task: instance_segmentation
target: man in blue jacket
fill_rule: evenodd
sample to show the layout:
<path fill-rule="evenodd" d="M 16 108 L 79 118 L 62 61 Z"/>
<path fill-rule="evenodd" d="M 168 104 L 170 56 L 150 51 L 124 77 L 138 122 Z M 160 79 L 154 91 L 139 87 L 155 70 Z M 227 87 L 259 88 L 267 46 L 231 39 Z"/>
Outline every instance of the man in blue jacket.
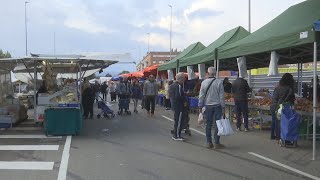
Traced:
<path fill-rule="evenodd" d="M 185 107 L 186 109 L 186 97 L 184 93 L 183 86 L 183 84 L 185 80 L 184 73 L 178 73 L 176 76 L 176 83 L 172 84 L 170 88 L 172 88 L 173 94 L 172 101 L 174 105 L 174 128 L 173 135 L 172 139 L 174 140 L 183 141 L 184 139 L 181 135 L 183 119 L 183 112 Z"/>

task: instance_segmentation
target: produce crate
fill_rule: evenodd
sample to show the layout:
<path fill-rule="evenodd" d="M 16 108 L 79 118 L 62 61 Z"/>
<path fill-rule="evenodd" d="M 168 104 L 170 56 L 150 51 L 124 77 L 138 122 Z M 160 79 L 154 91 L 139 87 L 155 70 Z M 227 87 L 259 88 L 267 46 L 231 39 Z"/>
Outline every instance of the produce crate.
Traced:
<path fill-rule="evenodd" d="M 45 110 L 45 129 L 46 135 L 75 135 L 79 134 L 80 131 L 82 127 L 82 117 L 81 110 L 78 108 L 50 108 Z"/>

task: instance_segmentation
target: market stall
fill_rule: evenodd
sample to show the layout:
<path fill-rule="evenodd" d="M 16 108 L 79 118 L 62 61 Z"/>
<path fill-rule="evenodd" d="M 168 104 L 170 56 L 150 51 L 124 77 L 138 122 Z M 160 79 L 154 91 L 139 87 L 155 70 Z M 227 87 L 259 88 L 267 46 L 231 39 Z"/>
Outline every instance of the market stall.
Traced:
<path fill-rule="evenodd" d="M 12 127 L 14 123 L 15 124 L 26 119 L 27 119 L 27 108 L 24 106 L 20 104 L 19 100 L 14 98 L 14 92 L 13 85 L 11 79 L 11 75 L 10 70 L 11 66 L 7 64 L 2 64 L 1 68 L 0 69 L 0 128 L 7 128 Z"/>
<path fill-rule="evenodd" d="M 70 57 L 63 58 L 49 57 L 38 55 L 33 55 L 35 57 L 2 59 L 1 62 L 8 64 L 16 64 L 10 68 L 15 73 L 28 73 L 33 80 L 34 92 L 34 119 L 36 123 L 44 123 L 45 131 L 47 135 L 59 135 L 78 134 L 82 126 L 81 94 L 81 83 L 87 71 L 98 69 L 105 68 L 112 64 L 116 63 L 118 61 L 92 59 L 81 56 L 69 58 Z M 72 78 L 66 78 L 62 83 L 58 85 L 57 80 L 57 75 L 67 74 Z M 39 73 L 42 77 L 42 81 L 39 89 L 37 89 L 37 82 L 36 80 Z M 26 68 L 19 68 L 15 69 L 13 68 L 23 63 Z"/>

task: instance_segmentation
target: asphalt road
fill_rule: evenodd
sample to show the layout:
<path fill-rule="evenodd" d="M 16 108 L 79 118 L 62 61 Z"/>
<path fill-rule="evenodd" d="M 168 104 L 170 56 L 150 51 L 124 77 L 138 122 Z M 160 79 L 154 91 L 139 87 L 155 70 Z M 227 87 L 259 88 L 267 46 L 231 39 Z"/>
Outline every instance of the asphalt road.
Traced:
<path fill-rule="evenodd" d="M 89 119 L 84 121 L 84 128 L 79 136 L 72 137 L 69 160 L 67 164 L 67 172 L 66 179 L 71 180 L 178 180 L 247 179 L 257 179 L 261 180 L 278 179 L 290 180 L 301 179 L 315 179 L 320 176 L 319 167 L 319 161 L 310 161 L 310 146 L 302 144 L 300 148 L 292 149 L 280 148 L 275 141 L 269 140 L 266 134 L 258 132 L 241 132 L 229 137 L 224 137 L 220 140 L 227 148 L 218 150 L 205 149 L 205 141 L 204 130 L 196 125 L 195 116 L 192 117 L 191 126 L 197 131 L 192 131 L 192 136 L 184 136 L 188 139 L 184 142 L 173 141 L 170 134 L 173 124 L 169 119 L 173 117 L 172 112 L 164 110 L 159 106 L 154 118 L 149 118 L 146 113 L 139 108 L 140 112 L 137 114 L 118 116 L 112 119 L 100 118 Z M 0 163 L 0 180 L 17 180 L 34 179 L 57 180 L 61 169 L 60 165 L 64 157 L 64 151 L 66 137 L 50 139 L 46 138 L 31 139 L 0 139 L 0 145 L 29 145 L 60 145 L 57 151 L 47 151 L 35 150 L 27 151 L 1 151 L 0 161 L 19 161 L 54 162 L 51 170 L 15 170 L 1 169 Z M 279 162 L 295 169 L 291 170 L 249 154 L 249 152 L 255 153 Z M 11 134 L 42 134 L 41 130 L 37 131 L 5 131 L 0 133 L 4 135 Z M 112 109 L 117 110 L 117 104 L 113 104 Z M 313 175 L 313 178 L 307 178 L 308 175 Z M 307 174 L 301 173 L 295 170 L 299 170 Z"/>

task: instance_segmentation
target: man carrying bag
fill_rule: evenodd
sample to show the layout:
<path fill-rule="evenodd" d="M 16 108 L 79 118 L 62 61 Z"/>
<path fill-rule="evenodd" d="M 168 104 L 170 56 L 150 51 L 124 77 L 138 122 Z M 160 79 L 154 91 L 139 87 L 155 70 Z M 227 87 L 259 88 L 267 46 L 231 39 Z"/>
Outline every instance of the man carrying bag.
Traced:
<path fill-rule="evenodd" d="M 208 70 L 208 78 L 202 82 L 199 97 L 199 111 L 202 111 L 202 107 L 205 106 L 205 113 L 207 121 L 206 130 L 207 145 L 205 146 L 208 148 L 212 148 L 219 149 L 224 147 L 220 142 L 220 137 L 218 134 L 218 128 L 215 122 L 214 143 L 215 143 L 213 146 L 211 131 L 213 123 L 214 122 L 221 119 L 224 112 L 225 105 L 223 81 L 220 80 L 215 78 L 216 73 L 216 69 L 213 67 L 209 67 Z"/>

